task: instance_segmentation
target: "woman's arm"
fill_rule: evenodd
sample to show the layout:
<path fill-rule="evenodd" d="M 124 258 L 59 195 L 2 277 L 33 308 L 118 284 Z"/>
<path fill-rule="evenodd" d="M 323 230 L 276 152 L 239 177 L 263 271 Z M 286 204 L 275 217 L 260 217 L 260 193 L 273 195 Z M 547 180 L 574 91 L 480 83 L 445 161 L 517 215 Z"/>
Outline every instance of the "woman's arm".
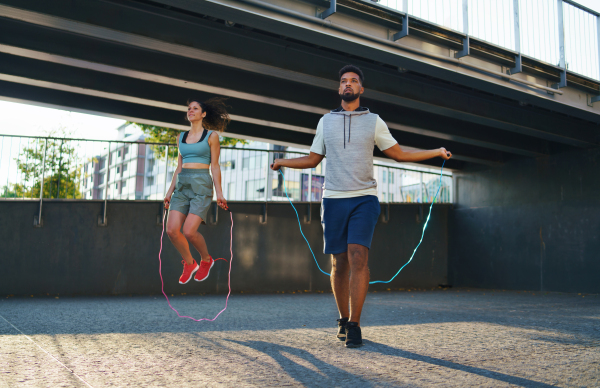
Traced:
<path fill-rule="evenodd" d="M 182 168 L 182 157 L 180 153 L 178 155 L 178 164 L 173 176 L 171 184 L 165 196 L 164 200 L 165 208 L 169 209 L 170 201 L 171 197 L 175 189 L 175 188 L 177 177 Z M 177 139 L 178 146 L 179 144 L 179 135 Z M 168 171 L 168 168 L 165 170 Z"/>
<path fill-rule="evenodd" d="M 221 172 L 219 162 L 220 152 L 220 148 L 219 137 L 217 133 L 213 132 L 209 137 L 208 141 L 211 151 L 211 170 L 216 193 L 217 201 L 217 205 L 228 211 L 227 202 L 223 195 L 222 191 L 221 182 Z"/>
<path fill-rule="evenodd" d="M 272 165 L 271 163 L 271 169 L 276 171 L 282 167 L 286 167 L 298 169 L 314 168 L 323 160 L 324 156 L 313 152 L 309 152 L 311 153 L 307 156 L 290 159 L 276 159 Z"/>
<path fill-rule="evenodd" d="M 384 154 L 390 158 L 398 162 L 418 162 L 437 157 L 440 157 L 446 160 L 450 159 L 452 155 L 450 151 L 448 151 L 443 147 L 438 149 L 422 151 L 403 151 L 398 144 L 397 144 L 383 151 Z"/>

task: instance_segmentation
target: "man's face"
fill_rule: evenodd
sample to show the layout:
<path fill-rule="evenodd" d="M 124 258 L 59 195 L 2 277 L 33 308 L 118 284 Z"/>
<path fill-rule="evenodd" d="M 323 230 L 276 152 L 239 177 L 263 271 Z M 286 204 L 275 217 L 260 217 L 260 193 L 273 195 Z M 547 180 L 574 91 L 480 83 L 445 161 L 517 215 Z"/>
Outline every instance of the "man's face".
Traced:
<path fill-rule="evenodd" d="M 350 102 L 355 100 L 365 91 L 361 84 L 358 74 L 352 72 L 348 72 L 343 74 L 340 81 L 339 92 L 340 97 L 346 102 Z"/>

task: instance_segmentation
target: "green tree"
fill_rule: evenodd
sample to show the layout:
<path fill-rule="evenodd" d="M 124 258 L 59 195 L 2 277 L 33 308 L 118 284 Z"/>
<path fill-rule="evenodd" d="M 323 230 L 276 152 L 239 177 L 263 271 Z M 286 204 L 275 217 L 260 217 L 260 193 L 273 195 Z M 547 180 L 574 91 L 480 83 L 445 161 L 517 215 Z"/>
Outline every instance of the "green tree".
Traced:
<path fill-rule="evenodd" d="M 127 122 L 127 124 L 138 126 L 146 136 L 146 141 L 154 143 L 166 143 L 176 145 L 177 143 L 177 138 L 182 131 L 175 129 L 131 122 Z M 221 146 L 227 146 L 231 147 L 237 144 L 248 144 L 248 141 L 240 139 L 226 137 L 220 136 L 220 142 Z M 151 146 L 153 152 L 157 155 L 157 159 L 164 160 L 166 149 L 165 151 L 166 146 L 163 145 Z M 169 146 L 169 160 L 173 161 L 177 160 L 178 154 L 178 148 Z"/>
<path fill-rule="evenodd" d="M 16 159 L 18 170 L 22 173 L 23 183 L 13 183 L 3 187 L 3 196 L 12 197 L 39 198 L 43 174 L 44 185 L 43 198 L 81 198 L 82 196 L 79 190 L 79 184 L 81 177 L 81 164 L 76 162 L 78 158 L 75 147 L 71 141 L 58 138 L 37 138 L 32 145 L 24 148 Z"/>

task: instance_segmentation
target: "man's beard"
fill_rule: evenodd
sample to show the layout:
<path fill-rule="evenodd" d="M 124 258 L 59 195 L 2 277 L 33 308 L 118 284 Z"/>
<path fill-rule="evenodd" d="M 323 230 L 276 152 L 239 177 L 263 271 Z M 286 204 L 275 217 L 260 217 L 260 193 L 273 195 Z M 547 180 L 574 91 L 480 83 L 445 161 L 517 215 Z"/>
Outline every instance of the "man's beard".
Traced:
<path fill-rule="evenodd" d="M 341 99 L 346 102 L 350 102 L 354 101 L 359 98 L 360 94 L 358 93 L 345 93 L 345 92 L 340 94 Z"/>

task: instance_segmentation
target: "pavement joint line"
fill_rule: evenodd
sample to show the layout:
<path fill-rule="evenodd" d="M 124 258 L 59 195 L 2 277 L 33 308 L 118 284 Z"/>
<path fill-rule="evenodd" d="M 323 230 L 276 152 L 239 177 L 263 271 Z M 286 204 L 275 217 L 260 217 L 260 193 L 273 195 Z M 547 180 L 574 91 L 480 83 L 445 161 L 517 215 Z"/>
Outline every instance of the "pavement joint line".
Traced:
<path fill-rule="evenodd" d="M 43 348 L 38 344 L 31 338 L 18 328 L 1 315 L 0 316 L 0 317 L 16 330 L 24 336 L 49 356 L 52 358 L 75 376 L 78 378 L 90 388 L 95 388 L 77 374 L 75 372 L 60 361 L 50 353 Z"/>

